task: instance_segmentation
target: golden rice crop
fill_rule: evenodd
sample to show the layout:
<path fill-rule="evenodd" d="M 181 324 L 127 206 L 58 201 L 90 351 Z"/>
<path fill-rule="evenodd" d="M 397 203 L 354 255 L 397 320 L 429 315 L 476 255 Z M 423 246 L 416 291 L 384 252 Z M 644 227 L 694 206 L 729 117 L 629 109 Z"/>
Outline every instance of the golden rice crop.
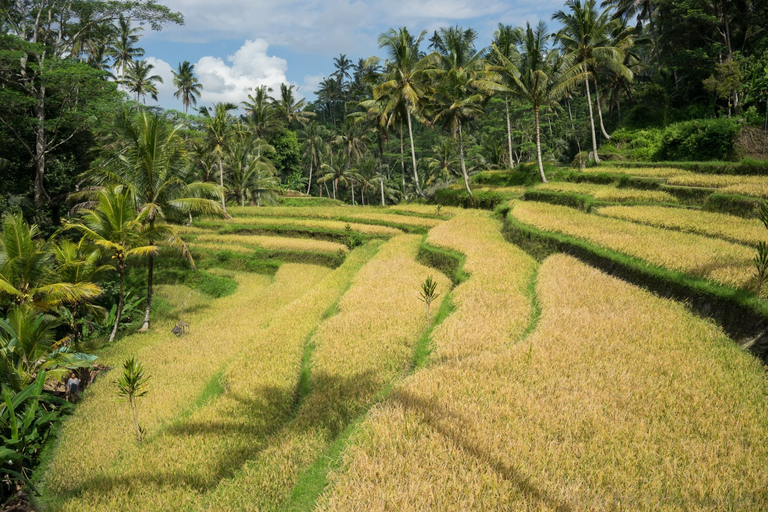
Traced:
<path fill-rule="evenodd" d="M 311 362 L 310 393 L 304 397 L 296 413 L 295 419 L 274 434 L 264 449 L 233 478 L 223 483 L 206 501 L 206 508 L 212 510 L 255 510 L 276 509 L 286 499 L 302 471 L 308 468 L 341 431 L 365 409 L 387 385 L 398 379 L 409 366 L 416 341 L 424 328 L 424 304 L 418 300 L 419 285 L 430 273 L 439 282 L 438 291 L 444 296 L 450 283 L 446 277 L 414 262 L 421 237 L 405 235 L 396 237 L 381 247 L 378 254 L 362 268 L 352 285 L 339 302 L 338 313 L 321 324 L 311 341 L 315 348 Z"/>
<path fill-rule="evenodd" d="M 389 208 L 358 206 L 336 206 L 334 207 L 263 207 L 259 208 L 247 207 L 240 207 L 234 210 L 235 217 L 280 217 L 313 218 L 335 220 L 356 219 L 363 223 L 370 222 L 382 222 L 413 226 L 432 227 L 441 221 L 437 219 L 392 213 Z"/>
<path fill-rule="evenodd" d="M 641 168 L 634 168 L 614 167 L 609 165 L 607 166 L 589 167 L 579 171 L 585 174 L 611 174 L 655 178 L 665 178 L 675 176 L 681 176 L 691 174 L 690 172 L 681 169 L 665 167 Z"/>
<path fill-rule="evenodd" d="M 752 261 L 755 250 L 745 246 L 703 236 L 642 225 L 622 220 L 587 214 L 565 207 L 533 202 L 513 202 L 512 215 L 520 221 L 543 230 L 557 232 L 576 237 L 619 252 L 642 259 L 650 263 L 737 287 L 749 287 L 753 279 Z"/>
<path fill-rule="evenodd" d="M 457 216 L 430 231 L 427 240 L 430 244 L 454 250 L 467 255 L 464 269 L 471 277 L 452 292 L 452 300 L 457 310 L 433 331 L 431 339 L 435 347 L 435 357 L 439 359 L 463 357 L 488 348 L 511 344 L 528 325 L 530 314 L 530 300 L 525 291 L 536 269 L 535 261 L 518 248 L 506 242 L 500 232 L 500 222 L 491 218 L 488 213 L 475 211 L 476 216 L 463 215 Z"/>
<path fill-rule="evenodd" d="M 409 377 L 383 405 L 373 409 L 345 452 L 342 468 L 330 476 L 330 486 L 319 502 L 322 511 L 523 510 L 764 510 L 768 505 L 768 463 L 768 382 L 761 364 L 734 344 L 714 325 L 691 315 L 683 306 L 607 276 L 569 257 L 558 254 L 546 260 L 539 271 L 537 289 L 542 309 L 540 323 L 529 339 L 511 349 L 464 360 L 457 364 L 432 366 Z"/>
<path fill-rule="evenodd" d="M 196 447 L 214 436 L 209 427 L 193 420 L 198 414 L 195 403 L 217 374 L 240 352 L 255 342 L 254 335 L 264 328 L 282 306 L 294 303 L 313 285 L 327 281 L 331 271 L 317 266 L 285 264 L 281 266 L 271 286 L 267 277 L 248 274 L 236 274 L 239 285 L 235 295 L 203 303 L 193 294 L 184 319 L 191 325 L 190 334 L 177 338 L 170 333 L 174 319 L 154 325 L 151 333 L 131 335 L 100 354 L 104 364 L 118 367 L 125 358 L 134 355 L 143 362 L 150 377 L 150 393 L 139 401 L 139 416 L 148 433 L 145 441 L 140 447 L 135 443 L 127 404 L 117 402 L 114 385 L 120 370 L 111 372 L 95 383 L 86 393 L 74 416 L 66 422 L 55 457 L 46 474 L 45 486 L 54 500 L 53 508 L 70 509 L 124 509 L 156 494 L 154 506 L 137 507 L 144 510 L 164 508 L 185 493 L 210 483 L 223 464 L 221 457 L 232 457 L 222 452 L 194 467 L 180 467 L 174 463 L 194 457 Z M 86 464 L 71 464 L 87 453 L 90 462 Z M 225 373 L 222 383 L 227 389 L 235 385 Z M 225 420 L 210 425 L 222 425 L 223 433 L 227 432 Z M 165 449 L 168 445 L 175 449 L 169 453 Z M 163 497 L 163 490 L 171 493 Z M 238 418 L 230 418 L 234 424 Z"/>
<path fill-rule="evenodd" d="M 674 177 L 669 179 L 668 183 L 674 185 L 700 187 L 711 188 L 715 188 L 724 193 L 744 195 L 761 198 L 768 198 L 768 177 L 762 176 L 716 175 L 708 174 L 698 174 L 690 173 L 683 176 Z"/>
<path fill-rule="evenodd" d="M 227 251 L 244 254 L 255 252 L 253 248 L 246 245 L 218 243 L 211 242 L 205 243 L 200 243 L 195 241 L 186 243 L 195 257 L 196 255 L 196 250 L 221 251 Z"/>
<path fill-rule="evenodd" d="M 436 206 L 416 203 L 408 203 L 391 206 L 389 210 L 396 213 L 401 212 L 406 214 L 425 215 L 435 215 L 437 212 Z M 457 207 L 442 206 L 440 210 L 440 216 L 451 216 L 463 213 L 464 209 Z"/>
<path fill-rule="evenodd" d="M 667 192 L 625 188 L 618 188 L 614 186 L 585 183 L 557 182 L 549 182 L 541 184 L 536 187 L 537 190 L 546 190 L 579 194 L 591 196 L 600 201 L 615 202 L 657 202 L 676 203 L 677 199 Z"/>
<path fill-rule="evenodd" d="M 240 225 L 252 225 L 257 227 L 266 226 L 290 226 L 338 230 L 344 230 L 348 224 L 353 231 L 367 234 L 378 235 L 394 235 L 401 234 L 402 230 L 388 226 L 350 222 L 330 220 L 306 218 L 282 217 L 243 216 L 234 218 L 229 221 L 222 221 L 221 225 L 232 223 Z"/>
<path fill-rule="evenodd" d="M 346 252 L 347 249 L 345 245 L 329 241 L 304 238 L 269 236 L 243 235 L 203 234 L 194 239 L 196 243 L 202 243 L 222 245 L 246 246 L 258 247 L 270 250 L 285 250 L 336 253 L 341 250 Z"/>
<path fill-rule="evenodd" d="M 689 209 L 670 208 L 657 206 L 608 206 L 595 211 L 598 215 L 632 221 L 659 227 L 706 235 L 751 245 L 756 245 L 761 241 L 768 239 L 768 233 L 762 223 L 756 219 L 746 219 L 730 215 Z"/>

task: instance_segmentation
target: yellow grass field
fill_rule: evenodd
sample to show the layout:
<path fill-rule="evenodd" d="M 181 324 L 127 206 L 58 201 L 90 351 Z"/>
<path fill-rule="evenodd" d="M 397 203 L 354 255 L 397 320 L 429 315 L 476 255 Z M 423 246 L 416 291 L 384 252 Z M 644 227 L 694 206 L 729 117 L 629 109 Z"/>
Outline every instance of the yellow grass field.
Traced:
<path fill-rule="evenodd" d="M 696 210 L 671 208 L 655 206 L 609 206 L 597 209 L 592 212 L 602 216 L 626 220 L 659 227 L 700 234 L 756 246 L 759 242 L 768 240 L 768 233 L 760 220 L 754 219 L 746 219 L 730 215 Z"/>
<path fill-rule="evenodd" d="M 133 335 L 120 343 L 118 353 L 102 356 L 105 362 L 115 366 L 131 355 L 137 355 L 152 376 L 149 395 L 139 400 L 139 415 L 148 432 L 146 441 L 139 447 L 133 438 L 127 405 L 118 402 L 114 392 L 117 371 L 97 382 L 78 408 L 78 412 L 67 424 L 44 485 L 55 499 L 49 508 L 56 510 L 156 510 L 163 509 L 190 510 L 222 478 L 232 475 L 251 454 L 263 447 L 264 437 L 290 413 L 290 397 L 296 387 L 305 337 L 317 326 L 323 313 L 342 294 L 357 271 L 375 252 L 379 242 L 354 250 L 342 266 L 333 271 L 315 266 L 282 264 L 271 286 L 265 277 L 254 275 L 247 278 L 265 283 L 259 288 L 243 280 L 234 295 L 214 301 L 201 313 L 208 321 L 197 323 L 192 309 L 189 318 L 193 333 L 182 338 L 172 337 L 169 326 L 155 328 L 150 335 Z M 84 467 L 70 463 L 86 451 L 99 463 Z M 195 402 L 210 386 L 221 390 L 199 404 Z M 148 345 L 141 341 L 151 335 L 164 341 Z M 251 301 L 241 295 L 246 293 L 257 295 Z"/>
<path fill-rule="evenodd" d="M 703 236 L 637 224 L 622 220 L 587 214 L 565 207 L 533 202 L 513 202 L 511 214 L 521 222 L 543 230 L 561 233 L 585 240 L 616 251 L 645 260 L 650 263 L 733 286 L 747 288 L 752 285 L 754 271 L 751 265 L 755 250 L 745 246 Z"/>
<path fill-rule="evenodd" d="M 555 182 L 541 184 L 536 186 L 536 190 L 544 190 L 579 194 L 591 196 L 600 201 L 613 202 L 653 202 L 676 203 L 678 202 L 676 198 L 667 192 L 625 188 L 618 188 L 614 186 L 585 183 Z"/>
<path fill-rule="evenodd" d="M 454 250 L 467 255 L 464 269 L 471 277 L 452 292 L 452 300 L 457 310 L 433 331 L 431 340 L 435 348 L 434 359 L 458 359 L 492 347 L 504 346 L 514 341 L 529 324 L 531 312 L 530 298 L 526 291 L 536 269 L 535 261 L 519 249 L 507 243 L 500 233 L 500 223 L 486 213 L 480 216 L 458 216 L 430 231 L 427 242 L 434 245 Z"/>
<path fill-rule="evenodd" d="M 229 224 L 261 226 L 289 226 L 338 230 L 344 230 L 348 224 L 352 230 L 362 233 L 374 235 L 386 235 L 390 236 L 394 235 L 401 234 L 403 230 L 381 225 L 329 220 L 305 218 L 283 217 L 241 216 L 225 221 L 214 221 L 216 225 L 225 226 Z"/>
<path fill-rule="evenodd" d="M 210 234 L 201 234 L 196 237 L 194 241 L 195 245 L 203 243 L 206 244 L 241 246 L 239 247 L 249 246 L 258 247 L 270 250 L 285 250 L 336 253 L 340 250 L 346 253 L 347 247 L 342 244 L 328 241 L 303 238 L 250 235 L 232 235 Z"/>
<path fill-rule="evenodd" d="M 301 475 L 345 427 L 366 409 L 385 388 L 400 377 L 408 369 L 419 334 L 425 329 L 424 306 L 418 299 L 419 284 L 430 274 L 439 282 L 438 291 L 444 296 L 450 283 L 446 277 L 414 262 L 421 237 L 405 235 L 394 238 L 381 247 L 378 254 L 357 275 L 352 285 L 339 302 L 338 313 L 322 323 L 311 340 L 314 350 L 311 362 L 310 393 L 302 400 L 294 419 L 273 434 L 266 448 L 250 461 L 232 479 L 224 481 L 205 501 L 206 510 L 275 510 L 290 497 L 291 489 Z M 439 300 L 432 308 L 439 308 Z"/>
<path fill-rule="evenodd" d="M 674 176 L 684 176 L 692 173 L 681 169 L 660 167 L 646 168 L 633 168 L 615 167 L 608 165 L 595 167 L 590 167 L 579 171 L 585 174 L 604 174 L 627 175 L 640 177 L 657 178 L 666 178 Z"/>
<path fill-rule="evenodd" d="M 417 216 L 392 213 L 390 208 L 359 206 L 340 206 L 335 208 L 321 207 L 240 207 L 230 208 L 230 213 L 236 217 L 288 217 L 305 218 L 332 219 L 346 218 L 357 219 L 362 223 L 371 222 L 386 222 L 410 226 L 433 227 L 441 220 Z"/>
<path fill-rule="evenodd" d="M 689 174 L 670 178 L 667 183 L 674 185 L 713 188 L 718 189 L 718 192 L 751 196 L 761 198 L 768 198 L 768 177 L 762 176 L 715 175 L 709 174 L 701 174 L 687 173 Z"/>
<path fill-rule="evenodd" d="M 567 256 L 557 255 L 546 260 L 539 271 L 537 290 L 542 310 L 541 322 L 528 339 L 509 349 L 490 351 L 459 363 L 434 365 L 409 377 L 384 404 L 373 409 L 345 452 L 343 466 L 329 478 L 332 483 L 320 501 L 319 511 L 521 510 L 765 510 L 768 505 L 768 443 L 768 382 L 761 364 L 730 341 L 714 325 L 693 316 L 679 304 L 665 300 L 599 272 Z"/>

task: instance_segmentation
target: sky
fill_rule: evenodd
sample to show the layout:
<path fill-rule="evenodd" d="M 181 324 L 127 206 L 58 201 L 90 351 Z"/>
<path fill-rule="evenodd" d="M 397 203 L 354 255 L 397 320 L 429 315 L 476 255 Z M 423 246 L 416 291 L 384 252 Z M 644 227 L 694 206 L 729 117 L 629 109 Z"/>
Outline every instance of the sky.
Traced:
<path fill-rule="evenodd" d="M 479 34 L 477 47 L 488 45 L 499 23 L 523 26 L 526 22 L 537 23 L 541 18 L 554 28 L 554 23 L 549 21 L 552 13 L 563 8 L 564 0 L 473 1 L 469 0 L 289 0 L 279 1 L 257 0 L 163 0 L 163 4 L 185 16 L 185 25 L 168 25 L 159 33 L 145 28 L 138 46 L 145 49 L 145 59 L 155 66 L 154 73 L 161 76 L 165 82 L 158 86 L 161 107 L 182 110 L 181 101 L 173 97 L 172 70 L 185 60 L 195 65 L 195 71 L 204 88 L 197 107 L 226 101 L 238 104 L 246 99 L 252 89 L 265 84 L 278 92 L 281 82 L 298 86 L 298 95 L 313 101 L 315 90 L 322 79 L 333 72 L 333 58 L 345 53 L 352 62 L 374 55 L 384 56 L 377 46 L 378 35 L 392 28 L 407 27 L 413 35 L 425 29 L 430 34 L 437 28 L 458 25 L 464 28 L 474 28 Z"/>

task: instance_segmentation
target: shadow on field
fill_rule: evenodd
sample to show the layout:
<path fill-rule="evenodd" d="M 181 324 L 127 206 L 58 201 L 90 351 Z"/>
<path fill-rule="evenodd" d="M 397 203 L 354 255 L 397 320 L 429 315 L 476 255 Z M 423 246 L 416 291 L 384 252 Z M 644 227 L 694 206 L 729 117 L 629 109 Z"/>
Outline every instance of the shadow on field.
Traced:
<path fill-rule="evenodd" d="M 490 467 L 519 490 L 524 496 L 549 508 L 564 512 L 568 512 L 572 510 L 569 505 L 561 502 L 535 486 L 530 482 L 528 477 L 517 470 L 506 460 L 502 460 L 485 450 L 469 437 L 461 433 L 470 429 L 464 428 L 469 422 L 462 416 L 444 407 L 440 406 L 436 400 L 428 400 L 403 390 L 395 390 L 392 395 L 392 400 L 402 405 L 407 409 L 418 412 L 425 422 L 435 431 L 450 441 L 459 448 Z"/>
<path fill-rule="evenodd" d="M 127 461 L 128 470 L 120 475 L 96 476 L 69 490 L 63 498 L 71 498 L 86 494 L 110 496 L 117 492 L 127 492 L 147 486 L 159 490 L 163 488 L 189 488 L 201 494 L 211 491 L 225 479 L 232 478 L 248 461 L 257 461 L 260 454 L 273 445 L 308 432 L 320 435 L 329 443 L 352 421 L 364 411 L 379 390 L 372 371 L 348 377 L 343 377 L 326 374 L 313 375 L 310 392 L 296 404 L 297 389 L 262 385 L 249 395 L 224 392 L 222 399 L 238 402 L 237 414 L 214 414 L 220 420 L 206 421 L 198 418 L 206 416 L 205 409 L 219 406 L 218 400 L 213 400 L 193 414 L 191 418 L 167 426 L 145 441 L 143 449 L 135 456 L 150 460 L 140 470 Z M 191 450 L 185 450 L 186 441 L 204 436 L 206 440 Z M 170 451 L 173 455 L 172 469 L 163 471 L 157 468 L 168 465 L 164 459 Z M 166 445 L 164 450 L 152 450 L 157 445 Z M 155 459 L 153 452 L 163 453 Z M 231 406 L 221 412 L 233 411 Z"/>

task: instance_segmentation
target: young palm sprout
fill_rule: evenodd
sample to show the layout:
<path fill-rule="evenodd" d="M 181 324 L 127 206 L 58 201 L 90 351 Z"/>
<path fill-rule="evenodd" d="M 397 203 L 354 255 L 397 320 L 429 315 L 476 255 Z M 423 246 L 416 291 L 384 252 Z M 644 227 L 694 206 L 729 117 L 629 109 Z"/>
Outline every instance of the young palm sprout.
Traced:
<path fill-rule="evenodd" d="M 128 401 L 132 414 L 136 429 L 137 442 L 141 443 L 146 432 L 140 425 L 138 421 L 136 406 L 136 399 L 147 394 L 147 384 L 149 377 L 144 376 L 143 364 L 133 357 L 124 362 L 123 367 L 123 373 L 118 380 L 118 395 L 124 398 Z"/>
<path fill-rule="evenodd" d="M 436 292 L 437 283 L 430 274 L 421 285 L 421 291 L 418 298 L 426 304 L 426 325 L 428 329 L 430 325 L 430 306 L 433 301 L 438 298 L 440 294 Z"/>

